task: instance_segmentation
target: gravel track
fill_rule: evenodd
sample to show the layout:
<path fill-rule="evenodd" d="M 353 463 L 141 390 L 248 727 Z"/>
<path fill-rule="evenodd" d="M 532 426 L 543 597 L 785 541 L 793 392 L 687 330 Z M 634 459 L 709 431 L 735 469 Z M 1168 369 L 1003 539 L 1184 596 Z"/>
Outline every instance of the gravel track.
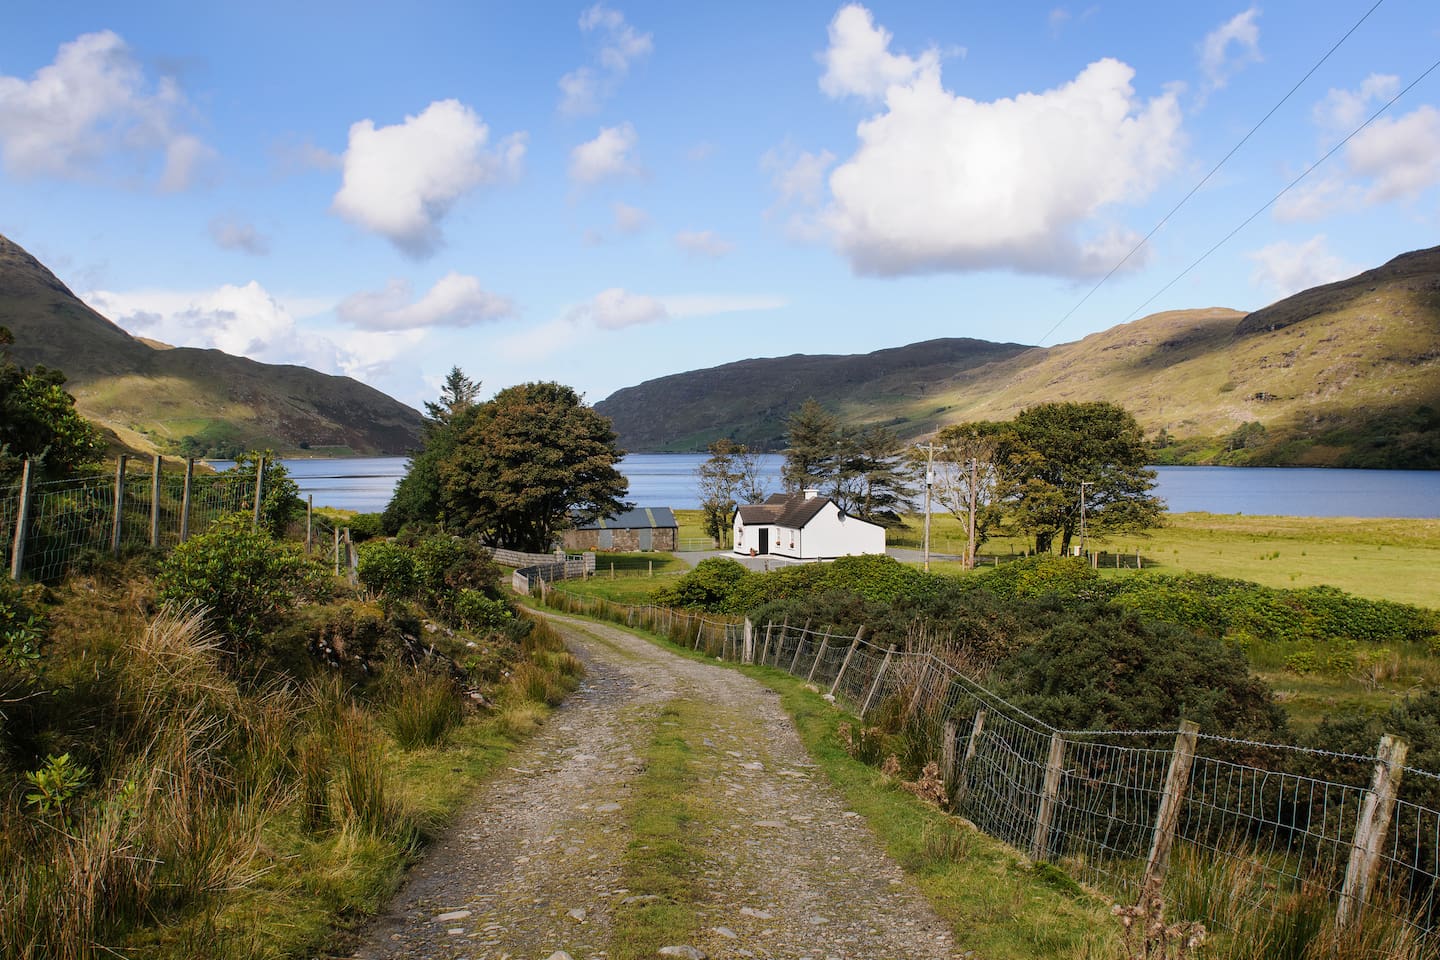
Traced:
<path fill-rule="evenodd" d="M 624 810 L 643 765 L 639 759 L 658 728 L 661 706 L 677 698 L 701 705 L 695 729 L 686 729 L 701 771 L 695 790 L 715 813 L 703 842 L 706 848 L 699 932 L 688 945 L 712 958 L 835 958 L 839 960 L 928 960 L 961 956 L 947 927 L 883 850 L 861 817 L 850 811 L 809 759 L 775 692 L 731 670 L 678 657 L 616 627 L 551 615 L 549 619 L 588 668 L 582 686 L 511 759 L 509 769 L 485 785 L 443 839 L 435 843 L 386 912 L 370 926 L 355 959 L 422 958 L 429 960 L 529 960 L 606 958 L 613 906 L 630 894 L 621 881 L 621 863 L 629 838 Z"/>

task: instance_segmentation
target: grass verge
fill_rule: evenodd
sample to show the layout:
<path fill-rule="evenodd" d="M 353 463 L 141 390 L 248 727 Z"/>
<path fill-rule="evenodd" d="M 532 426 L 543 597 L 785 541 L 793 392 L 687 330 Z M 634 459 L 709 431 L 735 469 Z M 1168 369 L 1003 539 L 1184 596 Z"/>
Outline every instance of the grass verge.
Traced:
<path fill-rule="evenodd" d="M 693 789 L 698 777 L 695 752 L 686 730 L 695 730 L 702 708 L 691 701 L 675 700 L 662 707 L 656 732 L 644 754 L 645 769 L 630 802 L 631 839 L 621 862 L 623 884 L 630 892 L 616 907 L 609 954 L 617 960 L 637 960 L 655 956 L 659 947 L 690 942 L 699 925 L 696 905 L 704 894 L 699 881 L 706 860 L 701 838 L 707 828 L 708 810 Z"/>

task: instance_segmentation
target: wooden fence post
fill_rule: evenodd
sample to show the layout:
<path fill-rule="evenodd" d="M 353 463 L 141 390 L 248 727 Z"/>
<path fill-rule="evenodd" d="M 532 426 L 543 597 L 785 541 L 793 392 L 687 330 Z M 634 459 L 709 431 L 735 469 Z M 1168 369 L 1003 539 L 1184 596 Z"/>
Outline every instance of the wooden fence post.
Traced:
<path fill-rule="evenodd" d="M 334 574 L 338 577 L 341 572 L 341 539 L 340 528 L 336 527 L 333 531 Z"/>
<path fill-rule="evenodd" d="M 1048 853 L 1048 841 L 1063 768 L 1064 742 L 1060 732 L 1056 731 L 1052 735 L 1034 833 L 1030 849 L 1030 860 L 1037 863 L 1045 860 Z"/>
<path fill-rule="evenodd" d="M 307 495 L 306 520 L 305 549 L 308 556 L 313 550 L 313 494 Z"/>
<path fill-rule="evenodd" d="M 827 651 L 829 635 L 824 633 L 821 644 L 806 679 L 807 684 L 812 682 L 815 674 Z"/>
<path fill-rule="evenodd" d="M 121 455 L 118 459 L 113 502 L 114 513 L 113 517 L 111 545 L 112 555 L 118 557 L 121 549 L 123 517 L 124 493 L 126 475 L 127 455 Z"/>
<path fill-rule="evenodd" d="M 1199 727 L 1192 721 L 1182 721 L 1179 727 L 1165 785 L 1157 815 L 1152 844 L 1142 884 L 1141 904 L 1148 904 L 1151 898 L 1159 893 L 1163 885 L 1185 795 L 1188 789 Z"/>
<path fill-rule="evenodd" d="M 879 689 L 896 648 L 893 643 L 887 651 L 877 672 L 866 697 L 859 716 L 862 721 L 869 711 L 875 696 Z"/>
<path fill-rule="evenodd" d="M 347 526 L 344 531 L 349 584 L 352 588 L 356 586 L 358 581 L 358 552 L 355 548 L 350 530 Z"/>
<path fill-rule="evenodd" d="M 183 483 L 179 538 L 181 543 L 188 541 L 194 470 L 194 458 L 187 458 Z"/>
<path fill-rule="evenodd" d="M 971 765 L 977 753 L 979 741 L 984 729 L 987 712 L 982 706 L 976 711 L 968 738 L 965 753 L 960 765 L 955 789 L 951 794 L 951 808 L 956 809 L 968 794 L 969 790 Z"/>
<path fill-rule="evenodd" d="M 11 580 L 17 581 L 22 577 L 25 546 L 28 524 L 31 478 L 31 461 L 27 458 L 23 463 L 15 526 L 13 536 L 9 571 Z"/>
<path fill-rule="evenodd" d="M 931 660 L 927 657 L 916 685 L 914 694 L 911 699 L 906 711 L 905 717 L 907 721 L 914 716 L 924 693 L 925 684 L 930 674 Z"/>
<path fill-rule="evenodd" d="M 787 672 L 792 676 L 794 676 L 800 660 L 803 649 L 807 641 L 807 634 L 802 631 L 798 636 L 796 649 L 793 656 Z M 782 624 L 782 637 L 785 628 Z"/>
<path fill-rule="evenodd" d="M 1384 735 L 1380 741 L 1371 786 L 1363 801 L 1353 841 L 1349 860 L 1341 891 L 1336 920 L 1337 927 L 1343 928 L 1349 924 L 1366 901 L 1379 863 L 1380 855 L 1393 814 L 1408 747 L 1406 742 Z"/>
<path fill-rule="evenodd" d="M 943 726 L 940 761 L 942 786 L 947 798 L 953 797 L 956 780 L 956 751 L 958 735 L 958 722 L 952 717 L 947 717 Z"/>
<path fill-rule="evenodd" d="M 743 664 L 752 664 L 754 661 L 754 650 L 753 623 L 748 617 L 744 620 L 743 633 L 743 642 L 740 662 Z"/>
<path fill-rule="evenodd" d="M 150 545 L 152 549 L 158 549 L 160 533 L 160 503 L 161 481 L 162 458 L 158 455 L 153 456 L 151 484 L 151 504 Z"/>
<path fill-rule="evenodd" d="M 263 495 L 263 475 L 266 459 L 262 456 L 257 458 L 257 469 L 252 520 L 252 531 L 258 530 L 261 513 L 261 507 Z"/>
<path fill-rule="evenodd" d="M 773 621 L 767 621 L 760 657 L 760 662 L 763 666 L 767 661 L 770 650 L 771 634 L 773 627 Z"/>
<path fill-rule="evenodd" d="M 833 700 L 849 664 L 862 640 L 865 628 L 863 626 L 858 629 L 855 637 L 839 670 L 830 690 L 829 695 Z"/>

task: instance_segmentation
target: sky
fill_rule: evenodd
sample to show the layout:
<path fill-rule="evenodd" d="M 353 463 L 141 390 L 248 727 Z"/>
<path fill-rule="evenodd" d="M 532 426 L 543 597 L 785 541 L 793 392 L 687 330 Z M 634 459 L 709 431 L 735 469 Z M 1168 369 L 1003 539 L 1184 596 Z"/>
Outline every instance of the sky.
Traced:
<path fill-rule="evenodd" d="M 573 385 L 591 403 L 646 379 L 751 357 L 864 352 L 947 336 L 1052 346 L 1161 310 L 1223 306 L 1246 311 L 1440 241 L 1440 72 L 1440 3 L 1412 0 L 1307 0 L 1242 3 L 806 3 L 172 3 L 7 3 L 0 11 L 0 232 L 27 248 L 93 307 L 134 334 L 352 376 L 418 408 L 457 365 L 489 394 L 513 383 L 550 379 Z M 1286 96 L 1350 29 L 1354 32 L 1285 100 Z"/>

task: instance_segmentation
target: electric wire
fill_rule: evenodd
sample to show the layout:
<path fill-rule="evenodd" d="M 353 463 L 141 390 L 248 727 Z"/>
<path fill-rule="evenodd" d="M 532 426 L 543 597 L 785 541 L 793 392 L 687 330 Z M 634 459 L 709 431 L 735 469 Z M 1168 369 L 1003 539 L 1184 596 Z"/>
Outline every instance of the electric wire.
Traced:
<path fill-rule="evenodd" d="M 1377 0 L 1326 52 L 1254 126 L 1157 222 L 1153 228 L 1130 249 L 1090 290 L 1040 338 L 1037 344 L 1042 345 L 1072 316 L 1160 230 L 1221 168 L 1298 90 L 1369 17 L 1385 0 Z"/>
<path fill-rule="evenodd" d="M 1234 228 L 1159 290 L 1133 310 L 1122 322 L 1133 319 L 1152 302 L 1162 295 L 1227 242 L 1297 185 L 1341 148 L 1377 119 L 1402 97 L 1440 67 L 1440 60 L 1436 60 L 1421 74 L 1382 106 L 1344 138 L 1331 147 L 1325 154 L 1315 161 L 1270 199 Z"/>

